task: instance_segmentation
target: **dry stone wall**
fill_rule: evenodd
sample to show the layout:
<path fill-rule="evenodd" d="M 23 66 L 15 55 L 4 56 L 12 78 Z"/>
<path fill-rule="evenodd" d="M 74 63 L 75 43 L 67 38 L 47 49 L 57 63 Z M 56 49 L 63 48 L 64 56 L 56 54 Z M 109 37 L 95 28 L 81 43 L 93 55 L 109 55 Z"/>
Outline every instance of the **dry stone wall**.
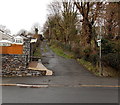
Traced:
<path fill-rule="evenodd" d="M 17 76 L 36 76 L 45 75 L 45 71 L 39 71 L 35 70 L 37 71 L 29 70 L 28 71 L 27 66 L 31 59 L 32 53 L 40 43 L 40 41 L 36 43 L 34 43 L 34 47 L 31 43 L 30 45 L 30 39 L 28 38 L 29 39 L 24 39 L 23 50 L 23 54 L 3 54 L 1 55 L 2 63 L 2 74 L 0 71 L 0 77 L 1 75 L 6 77 Z"/>
<path fill-rule="evenodd" d="M 28 39 L 24 40 L 23 49 L 23 54 L 2 54 L 1 59 L 2 57 L 2 72 L 3 76 L 5 74 L 11 74 L 9 73 L 13 74 L 15 73 L 18 74 L 19 73 L 20 75 L 23 71 L 26 72 L 27 70 L 27 66 L 30 61 L 30 41 L 31 40 Z"/>
<path fill-rule="evenodd" d="M 30 59 L 30 55 L 31 57 L 30 52 L 30 48 L 31 50 L 30 45 L 30 39 L 25 40 L 25 43 L 23 45 L 23 54 L 27 56 L 27 63 L 29 63 Z"/>
<path fill-rule="evenodd" d="M 26 70 L 26 67 L 27 63 L 26 62 L 27 58 L 26 60 L 26 55 L 12 55 L 14 54 L 10 55 L 7 54 L 3 55 L 2 56 L 2 70 L 5 74 L 5 72 L 8 73 L 12 71 L 22 71 Z"/>

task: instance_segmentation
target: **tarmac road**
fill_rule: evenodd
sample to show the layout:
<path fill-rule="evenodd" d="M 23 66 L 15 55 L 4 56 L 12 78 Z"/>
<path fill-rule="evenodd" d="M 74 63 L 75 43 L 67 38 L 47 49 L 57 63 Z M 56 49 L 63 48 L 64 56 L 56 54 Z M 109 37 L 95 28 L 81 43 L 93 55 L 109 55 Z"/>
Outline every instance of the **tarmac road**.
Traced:
<path fill-rule="evenodd" d="M 56 75 L 52 76 L 30 77 L 17 77 L 7 78 L 3 78 L 3 83 L 5 84 L 9 83 L 14 84 L 18 83 L 35 84 L 47 84 L 50 86 L 47 88 L 21 88 L 14 86 L 8 87 L 10 86 L 3 86 L 2 91 L 2 99 L 3 103 L 117 103 L 118 101 L 118 88 L 116 87 L 118 84 L 118 79 L 114 78 L 103 78 L 94 76 L 93 74 L 88 71 L 76 61 L 73 59 L 66 59 L 58 56 L 50 50 L 46 43 L 47 42 L 43 42 L 40 47 L 42 54 L 42 61 L 45 66 L 49 69 L 54 71 Z"/>
<path fill-rule="evenodd" d="M 118 93 L 117 88 L 101 88 L 91 87 L 93 88 L 87 87 L 57 87 L 39 88 L 28 88 L 10 87 L 3 87 L 3 103 L 117 103 L 118 101 Z"/>

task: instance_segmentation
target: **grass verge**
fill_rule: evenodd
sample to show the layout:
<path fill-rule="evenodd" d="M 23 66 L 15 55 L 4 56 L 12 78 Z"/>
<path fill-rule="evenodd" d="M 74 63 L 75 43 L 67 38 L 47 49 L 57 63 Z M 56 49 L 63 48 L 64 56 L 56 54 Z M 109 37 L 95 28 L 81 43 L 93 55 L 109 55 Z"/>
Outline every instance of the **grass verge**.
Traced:
<path fill-rule="evenodd" d="M 101 76 L 99 72 L 99 68 L 94 66 L 93 65 L 93 64 L 89 62 L 82 59 L 77 59 L 78 62 L 82 65 L 88 70 L 92 72 L 93 74 L 97 76 Z M 108 67 L 103 67 L 102 70 L 102 76 L 105 77 L 120 77 L 120 73 L 113 69 L 114 68 Z"/>
<path fill-rule="evenodd" d="M 99 76 L 99 73 L 97 67 L 93 66 L 93 64 L 89 62 L 82 59 L 77 59 L 77 61 L 87 69 L 93 73 L 97 76 Z"/>
<path fill-rule="evenodd" d="M 75 54 L 71 53 L 72 52 L 67 51 L 60 47 L 56 45 L 50 45 L 50 47 L 52 50 L 54 52 L 59 56 L 66 58 L 72 59 L 73 57 L 75 60 Z M 82 67 L 84 67 L 95 75 L 97 76 L 101 76 L 100 74 L 99 72 L 99 68 L 95 66 L 91 63 L 83 59 L 77 59 L 76 57 L 76 59 L 78 62 L 79 63 L 82 65 L 84 66 Z M 102 76 L 106 77 L 117 77 L 118 76 L 118 72 L 113 71 L 115 70 L 110 70 L 110 68 L 108 68 L 104 67 L 102 73 L 104 74 Z"/>
<path fill-rule="evenodd" d="M 54 52 L 59 56 L 66 58 L 72 59 L 73 57 L 74 59 L 74 55 L 72 53 L 68 53 L 66 50 L 66 52 L 61 48 L 54 45 L 51 45 L 50 47 L 52 50 Z"/>
<path fill-rule="evenodd" d="M 51 45 L 50 47 L 52 50 L 54 52 L 59 56 L 70 59 L 75 58 L 75 55 L 71 53 L 66 51 L 59 47 L 55 45 Z M 77 59 L 77 61 L 87 69 L 92 72 L 97 76 L 99 76 L 99 73 L 97 72 L 97 68 L 96 68 L 92 65 L 93 64 L 82 59 Z"/>
<path fill-rule="evenodd" d="M 41 48 L 37 47 L 35 52 L 34 52 L 33 56 L 37 57 L 41 57 L 40 49 Z"/>
<path fill-rule="evenodd" d="M 46 47 L 45 45 L 44 52 L 47 52 L 48 50 Z"/>

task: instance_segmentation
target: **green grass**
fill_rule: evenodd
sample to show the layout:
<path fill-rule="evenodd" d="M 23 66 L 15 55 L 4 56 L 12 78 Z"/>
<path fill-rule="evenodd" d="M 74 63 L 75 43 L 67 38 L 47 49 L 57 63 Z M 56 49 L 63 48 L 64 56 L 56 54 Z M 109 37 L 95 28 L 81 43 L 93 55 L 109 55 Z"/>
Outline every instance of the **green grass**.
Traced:
<path fill-rule="evenodd" d="M 41 57 L 40 49 L 41 48 L 37 47 L 35 52 L 34 52 L 33 56 L 37 57 Z"/>
<path fill-rule="evenodd" d="M 52 50 L 54 52 L 59 56 L 66 58 L 70 58 L 68 59 L 74 58 L 74 55 L 66 52 L 61 48 L 54 45 L 50 46 L 50 47 Z"/>
<path fill-rule="evenodd" d="M 96 67 L 92 65 L 93 64 L 89 62 L 82 59 L 77 59 L 77 61 L 87 69 L 92 72 L 96 75 L 98 76 L 99 74 L 99 72 L 98 72 Z"/>
<path fill-rule="evenodd" d="M 49 51 L 48 50 L 45 46 L 44 51 L 45 52 Z"/>
<path fill-rule="evenodd" d="M 72 53 L 62 48 L 55 44 L 51 44 L 53 45 L 50 45 L 50 47 L 52 50 L 54 52 L 59 56 L 70 59 L 75 58 L 75 55 Z M 83 59 L 76 59 L 82 66 L 83 64 L 83 68 L 84 67 L 95 75 L 97 76 L 101 76 L 99 72 L 99 67 L 95 66 L 90 62 L 87 61 Z M 110 73 L 110 69 L 111 68 L 107 68 L 109 70 L 109 71 L 105 70 L 106 68 L 104 67 L 103 69 L 108 72 L 107 74 L 109 74 L 109 76 L 114 77 L 117 75 L 115 74 L 118 74 L 119 73 L 115 73 L 114 72 L 115 75 L 113 75 L 113 73 L 112 73 Z"/>
<path fill-rule="evenodd" d="M 68 51 L 65 51 L 61 48 L 55 45 L 51 45 L 50 47 L 52 50 L 54 52 L 59 56 L 66 58 L 70 58 L 68 59 L 74 58 L 74 54 L 65 53 Z M 87 69 L 92 72 L 96 75 L 98 76 L 99 74 L 96 67 L 93 66 L 92 63 L 86 61 L 82 59 L 77 59 L 77 61 Z"/>
<path fill-rule="evenodd" d="M 98 67 L 93 66 L 92 63 L 89 62 L 82 59 L 77 59 L 78 62 L 82 65 L 88 70 L 91 71 L 94 75 L 99 76 L 100 76 L 100 74 L 98 68 Z M 114 68 L 109 67 L 105 67 L 102 69 L 105 69 L 101 72 L 104 73 L 108 74 L 107 75 L 107 76 L 114 77 L 120 77 L 120 73 L 114 70 L 112 69 Z"/>

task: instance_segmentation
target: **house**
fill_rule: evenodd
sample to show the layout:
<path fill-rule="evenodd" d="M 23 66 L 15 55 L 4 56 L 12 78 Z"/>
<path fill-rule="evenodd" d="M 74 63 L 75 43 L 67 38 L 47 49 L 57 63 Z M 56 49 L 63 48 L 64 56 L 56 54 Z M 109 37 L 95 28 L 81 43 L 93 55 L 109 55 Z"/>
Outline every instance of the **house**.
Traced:
<path fill-rule="evenodd" d="M 16 37 L 9 37 L 9 40 L 7 38 L 8 35 L 4 34 L 4 37 L 5 39 L 0 40 L 0 49 L 1 51 L 0 51 L 0 54 L 23 54 L 23 38 L 19 36 L 16 36 Z M 11 38 L 12 38 L 12 39 Z M 6 40 L 5 40 L 6 39 Z"/>
<path fill-rule="evenodd" d="M 9 35 L 4 34 L 4 38 L 6 38 L 6 40 L 2 38 L 1 37 L 0 44 L 0 54 L 2 54 L 2 73 L 5 74 L 11 74 L 9 73 L 13 74 L 13 72 L 21 73 L 22 71 L 26 71 L 27 66 L 30 61 L 30 42 L 29 38 L 18 35 L 19 36 L 14 36 L 10 37 Z M 2 33 L 1 35 L 3 35 Z M 7 38 L 8 37 L 10 38 Z"/>
<path fill-rule="evenodd" d="M 0 35 L 1 36 L 0 43 L 0 54 L 2 54 L 2 71 L 3 75 L 9 75 L 9 74 L 13 75 L 14 73 L 19 74 L 21 75 L 24 71 L 25 74 L 27 71 L 27 67 L 29 63 L 32 59 L 33 54 L 36 49 L 40 44 L 40 35 L 37 33 L 30 36 L 31 37 L 20 35 L 16 35 L 12 36 L 1 32 Z"/>
<path fill-rule="evenodd" d="M 2 32 L 1 30 L 0 32 L 0 40 L 7 40 L 12 42 L 13 40 L 13 36 Z"/>

